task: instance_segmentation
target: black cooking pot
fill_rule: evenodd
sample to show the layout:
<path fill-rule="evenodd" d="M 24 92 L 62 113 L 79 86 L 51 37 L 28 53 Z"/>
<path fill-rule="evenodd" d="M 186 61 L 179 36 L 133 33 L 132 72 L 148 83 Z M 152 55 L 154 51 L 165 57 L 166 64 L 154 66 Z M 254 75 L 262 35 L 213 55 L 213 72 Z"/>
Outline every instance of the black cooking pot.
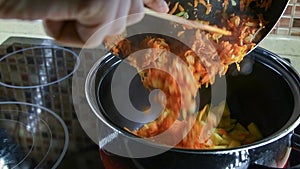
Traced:
<path fill-rule="evenodd" d="M 139 138 L 124 130 L 124 127 L 131 129 L 139 127 L 142 124 L 125 119 L 113 103 L 111 91 L 118 87 L 111 85 L 114 72 L 121 62 L 120 58 L 108 54 L 97 62 L 90 71 L 86 83 L 85 90 L 88 102 L 99 119 L 99 142 L 101 158 L 106 168 L 114 168 L 179 169 L 193 169 L 206 168 L 210 169 L 231 168 L 253 168 L 276 167 L 283 167 L 288 159 L 291 149 L 300 150 L 300 136 L 294 133 L 294 129 L 300 124 L 300 79 L 298 75 L 288 62 L 276 55 L 264 49 L 258 47 L 246 57 L 241 65 L 241 71 L 236 71 L 235 67 L 231 67 L 226 75 L 226 100 L 231 111 L 231 116 L 243 124 L 246 125 L 254 121 L 260 129 L 264 136 L 263 140 L 256 142 L 252 144 L 229 149 L 205 150 L 191 150 L 164 146 Z M 141 109 L 146 106 L 149 106 L 147 92 L 138 78 L 134 78 L 131 82 L 130 86 L 129 94 L 132 104 Z M 200 97 L 201 105 L 206 104 L 210 100 L 211 94 L 211 88 L 200 89 Z M 122 86 L 122 78 L 119 82 L 119 87 Z M 135 69 L 128 67 L 128 71 L 132 71 Z M 148 155 L 143 156 L 137 156 L 143 153 Z M 218 85 L 218 78 L 214 85 Z"/>

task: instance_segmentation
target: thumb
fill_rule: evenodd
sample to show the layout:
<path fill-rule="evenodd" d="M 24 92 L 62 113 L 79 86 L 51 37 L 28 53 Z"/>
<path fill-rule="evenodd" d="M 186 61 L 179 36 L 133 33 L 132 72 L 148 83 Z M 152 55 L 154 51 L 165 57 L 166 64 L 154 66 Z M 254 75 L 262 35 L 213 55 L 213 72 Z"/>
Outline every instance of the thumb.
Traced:
<path fill-rule="evenodd" d="M 40 0 L 0 0 L 0 18 L 9 19 L 11 18 L 16 19 L 26 19 L 30 20 L 37 19 L 45 19 L 49 18 L 57 20 L 69 19 L 73 19 L 77 16 L 81 9 L 84 5 L 83 0 L 48 0 L 44 1 Z"/>
<path fill-rule="evenodd" d="M 165 0 L 143 0 L 143 1 L 145 5 L 146 6 L 158 12 L 167 13 L 169 10 L 169 8 Z"/>

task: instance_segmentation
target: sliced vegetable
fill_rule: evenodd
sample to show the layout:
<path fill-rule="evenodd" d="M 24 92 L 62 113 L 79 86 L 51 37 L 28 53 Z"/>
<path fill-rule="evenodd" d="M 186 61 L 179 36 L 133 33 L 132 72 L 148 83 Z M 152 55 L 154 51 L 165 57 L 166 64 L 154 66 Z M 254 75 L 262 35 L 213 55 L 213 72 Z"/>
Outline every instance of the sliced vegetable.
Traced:
<path fill-rule="evenodd" d="M 252 135 L 253 136 L 258 140 L 262 139 L 263 137 L 262 133 L 261 133 L 256 124 L 252 122 L 253 123 L 250 123 L 247 127 L 249 131 Z"/>

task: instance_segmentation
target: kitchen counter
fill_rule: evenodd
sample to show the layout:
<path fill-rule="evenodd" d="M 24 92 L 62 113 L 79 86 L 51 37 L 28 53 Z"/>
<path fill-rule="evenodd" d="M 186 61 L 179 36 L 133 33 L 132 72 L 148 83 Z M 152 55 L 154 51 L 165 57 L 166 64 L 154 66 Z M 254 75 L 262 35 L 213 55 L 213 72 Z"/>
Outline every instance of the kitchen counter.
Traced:
<path fill-rule="evenodd" d="M 0 18 L 0 44 L 1 44 L 10 37 L 13 36 L 37 38 L 42 38 L 51 39 L 51 37 L 47 36 L 43 28 L 42 22 L 38 20 L 34 21 L 30 21 L 12 20 L 1 20 Z"/>
<path fill-rule="evenodd" d="M 300 37 L 290 36 L 289 36 L 270 35 L 258 46 L 260 46 L 282 57 L 290 59 L 291 62 L 294 68 L 299 72 L 300 72 Z"/>

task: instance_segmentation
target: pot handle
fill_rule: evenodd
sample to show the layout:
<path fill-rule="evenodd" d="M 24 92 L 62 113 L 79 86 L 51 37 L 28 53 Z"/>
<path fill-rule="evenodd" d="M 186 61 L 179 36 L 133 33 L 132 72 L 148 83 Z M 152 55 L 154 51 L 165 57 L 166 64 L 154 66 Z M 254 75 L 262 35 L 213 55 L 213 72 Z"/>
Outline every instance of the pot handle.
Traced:
<path fill-rule="evenodd" d="M 295 133 L 293 133 L 291 137 L 291 148 L 299 152 L 300 154 L 300 135 Z M 275 169 L 273 168 L 257 164 L 250 164 L 249 168 L 247 169 Z M 300 168 L 300 164 L 297 164 L 299 165 L 289 167 L 286 169 L 298 169 Z"/>
<path fill-rule="evenodd" d="M 300 152 L 300 135 L 295 133 L 294 133 L 291 138 L 291 147 L 295 150 L 299 152 Z"/>

